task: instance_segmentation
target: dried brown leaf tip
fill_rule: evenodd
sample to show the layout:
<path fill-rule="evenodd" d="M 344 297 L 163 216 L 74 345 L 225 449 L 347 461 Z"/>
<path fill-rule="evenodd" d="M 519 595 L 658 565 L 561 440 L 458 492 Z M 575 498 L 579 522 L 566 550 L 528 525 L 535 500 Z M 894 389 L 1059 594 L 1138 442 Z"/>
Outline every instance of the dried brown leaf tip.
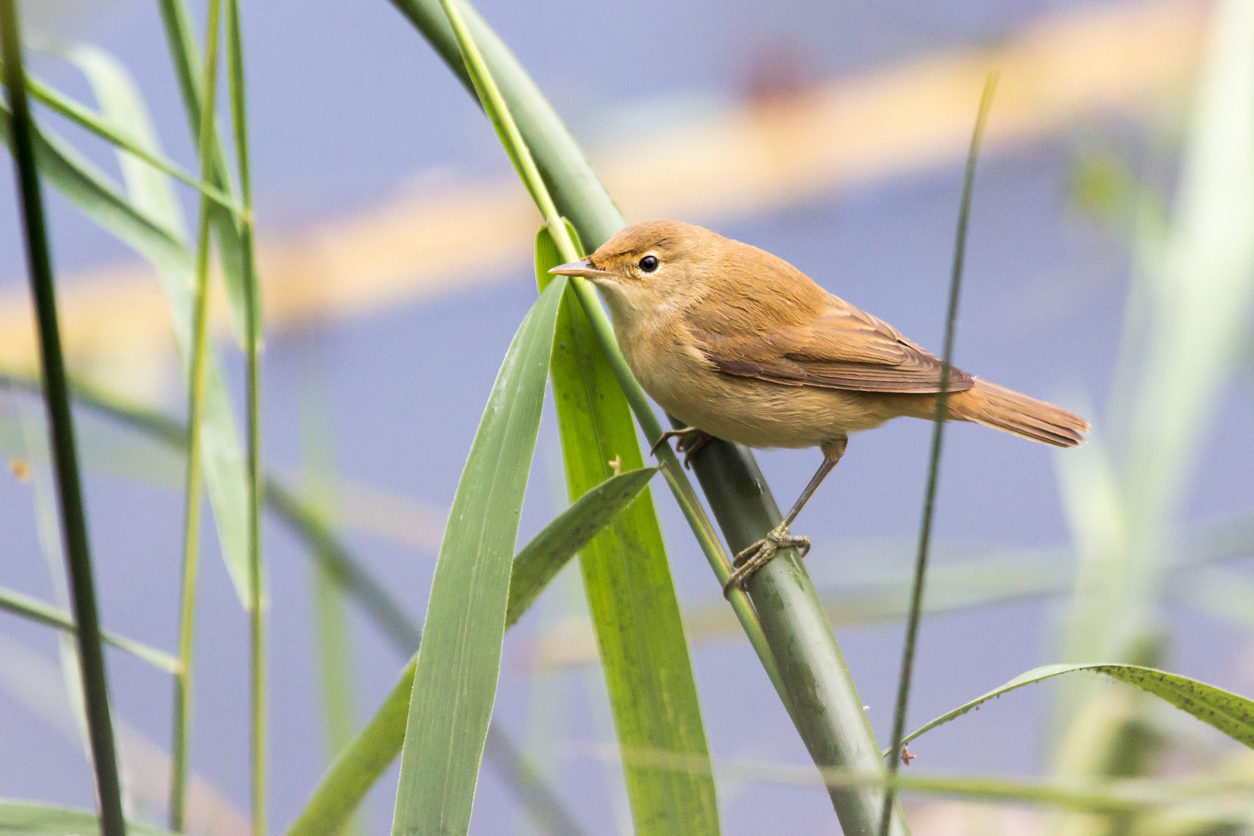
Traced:
<path fill-rule="evenodd" d="M 903 745 L 900 756 L 901 761 L 904 766 L 909 767 L 911 761 L 917 757 L 916 755 L 910 753 L 908 745 Z"/>

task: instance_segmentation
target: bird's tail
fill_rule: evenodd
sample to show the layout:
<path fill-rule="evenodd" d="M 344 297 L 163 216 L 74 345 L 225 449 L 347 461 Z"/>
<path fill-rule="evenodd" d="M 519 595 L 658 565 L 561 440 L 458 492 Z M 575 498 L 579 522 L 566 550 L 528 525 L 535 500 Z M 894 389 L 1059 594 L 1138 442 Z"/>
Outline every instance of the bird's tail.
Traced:
<path fill-rule="evenodd" d="M 974 422 L 1029 439 L 1060 447 L 1075 447 L 1084 440 L 1083 433 L 1090 429 L 1087 421 L 1064 409 L 983 380 L 977 380 L 973 388 L 950 396 L 947 410 L 953 418 Z"/>

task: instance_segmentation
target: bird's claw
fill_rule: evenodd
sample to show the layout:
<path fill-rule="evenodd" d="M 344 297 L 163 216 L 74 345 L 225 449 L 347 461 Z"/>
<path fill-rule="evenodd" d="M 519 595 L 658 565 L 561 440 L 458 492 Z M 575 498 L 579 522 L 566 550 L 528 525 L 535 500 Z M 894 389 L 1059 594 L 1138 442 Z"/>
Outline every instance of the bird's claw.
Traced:
<path fill-rule="evenodd" d="M 687 427 L 680 429 L 665 431 L 650 448 L 650 454 L 654 456 L 659 448 L 672 438 L 678 438 L 677 451 L 684 454 L 683 465 L 685 469 L 691 469 L 691 458 L 704 447 L 713 438 L 709 434 L 694 427 Z"/>
<path fill-rule="evenodd" d="M 810 548 L 810 541 L 807 537 L 791 535 L 785 526 L 781 525 L 773 529 L 764 537 L 738 553 L 733 561 L 734 570 L 723 587 L 724 596 L 729 597 L 732 587 L 738 587 L 744 590 L 749 579 L 782 549 L 793 548 L 798 549 L 798 556 L 804 558 Z"/>

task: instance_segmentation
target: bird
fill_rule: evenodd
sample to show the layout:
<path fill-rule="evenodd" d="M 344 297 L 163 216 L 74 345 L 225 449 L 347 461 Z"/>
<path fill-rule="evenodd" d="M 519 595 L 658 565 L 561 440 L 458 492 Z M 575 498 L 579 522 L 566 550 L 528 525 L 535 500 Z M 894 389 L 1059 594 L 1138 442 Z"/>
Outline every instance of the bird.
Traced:
<path fill-rule="evenodd" d="M 597 286 L 610 312 L 615 336 L 628 366 L 649 396 L 685 427 L 662 434 L 653 449 L 675 437 L 687 463 L 711 437 L 757 448 L 819 448 L 824 460 L 785 517 L 762 538 L 737 554 L 723 593 L 741 587 L 781 549 L 794 548 L 804 557 L 810 540 L 790 533 L 792 523 L 845 452 L 850 433 L 871 429 L 899 416 L 936 420 L 939 393 L 945 390 L 945 419 L 972 422 L 1057 447 L 1074 447 L 1083 442 L 1088 422 L 1069 411 L 950 367 L 946 375 L 941 360 L 882 320 L 833 295 L 799 269 L 774 254 L 694 224 L 671 220 L 646 220 L 622 228 L 585 259 L 551 268 L 550 273 L 587 278 Z"/>

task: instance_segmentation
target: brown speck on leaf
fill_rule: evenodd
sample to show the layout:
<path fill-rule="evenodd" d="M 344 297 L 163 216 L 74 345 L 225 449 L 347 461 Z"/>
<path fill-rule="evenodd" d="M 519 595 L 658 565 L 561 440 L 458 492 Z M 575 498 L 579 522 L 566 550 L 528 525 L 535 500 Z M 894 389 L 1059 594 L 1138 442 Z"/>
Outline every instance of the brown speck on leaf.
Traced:
<path fill-rule="evenodd" d="M 910 753 L 907 745 L 903 745 L 900 757 L 903 765 L 909 767 L 911 761 L 917 757 L 916 755 Z"/>
<path fill-rule="evenodd" d="M 607 462 L 608 465 L 615 476 L 621 475 L 622 469 L 621 456 L 615 456 L 615 458 Z"/>
<path fill-rule="evenodd" d="M 28 463 L 24 459 L 18 458 L 13 458 L 10 462 L 10 467 L 13 474 L 18 480 L 24 482 L 29 480 L 30 476 L 30 471 Z"/>

